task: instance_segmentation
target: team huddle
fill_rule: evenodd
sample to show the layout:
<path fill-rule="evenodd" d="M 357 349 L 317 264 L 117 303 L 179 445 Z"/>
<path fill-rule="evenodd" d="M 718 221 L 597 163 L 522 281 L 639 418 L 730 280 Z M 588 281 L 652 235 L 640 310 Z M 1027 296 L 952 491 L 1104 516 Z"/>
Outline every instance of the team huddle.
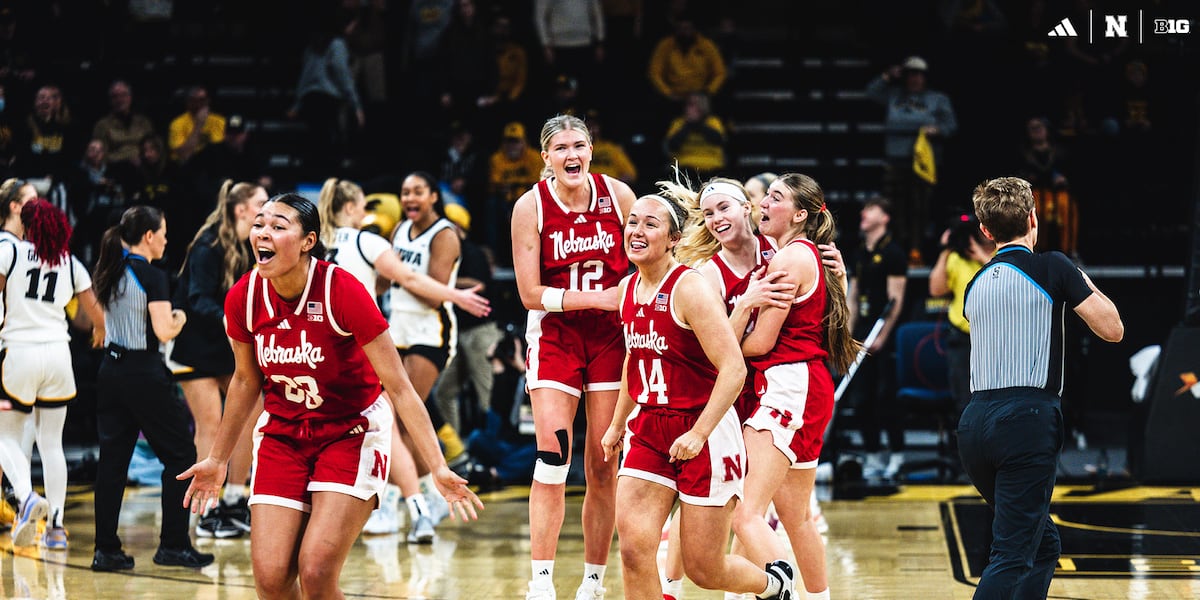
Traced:
<path fill-rule="evenodd" d="M 583 507 L 585 551 L 584 576 L 575 598 L 603 598 L 603 575 L 614 528 L 619 536 L 625 598 L 679 598 L 683 574 L 701 587 L 767 598 L 793 598 L 798 574 L 811 598 L 828 598 L 823 545 L 809 510 L 823 431 L 833 412 L 833 384 L 824 361 L 843 371 L 858 350 L 847 332 L 844 267 L 833 241 L 834 224 L 818 184 L 807 176 L 789 173 L 771 182 L 756 205 L 740 182 L 717 177 L 693 191 L 686 180 L 661 183 L 659 193 L 638 198 L 626 184 L 589 171 L 591 144 L 586 125 L 576 117 L 558 116 L 547 121 L 540 136 L 548 175 L 513 206 L 513 257 L 521 300 L 529 311 L 527 384 L 532 398 L 538 451 L 530 499 L 532 570 L 527 599 L 556 598 L 552 580 L 557 540 L 564 516 L 563 486 L 569 469 L 573 420 L 581 397 L 589 422 L 584 460 L 588 483 Z M 661 579 L 656 556 L 662 529 L 678 499 L 678 560 Z M 763 518 L 772 501 L 791 542 L 790 552 Z M 738 535 L 733 553 L 710 541 L 728 538 L 731 531 Z"/>

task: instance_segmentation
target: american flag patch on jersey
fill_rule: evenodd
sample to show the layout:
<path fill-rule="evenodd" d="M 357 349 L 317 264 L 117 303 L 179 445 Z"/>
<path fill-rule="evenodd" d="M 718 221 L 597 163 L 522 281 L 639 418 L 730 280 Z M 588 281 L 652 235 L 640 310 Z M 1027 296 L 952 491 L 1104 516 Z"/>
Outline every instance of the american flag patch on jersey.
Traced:
<path fill-rule="evenodd" d="M 656 296 L 654 310 L 661 312 L 665 312 L 667 309 L 668 297 L 666 293 L 658 293 Z"/>
<path fill-rule="evenodd" d="M 611 198 L 608 196 L 601 196 L 597 198 L 597 203 L 600 213 L 609 213 L 612 211 L 612 207 Z"/>
<path fill-rule="evenodd" d="M 307 303 L 306 308 L 306 312 L 310 314 L 320 314 L 322 311 L 322 303 L 320 302 L 311 301 Z"/>

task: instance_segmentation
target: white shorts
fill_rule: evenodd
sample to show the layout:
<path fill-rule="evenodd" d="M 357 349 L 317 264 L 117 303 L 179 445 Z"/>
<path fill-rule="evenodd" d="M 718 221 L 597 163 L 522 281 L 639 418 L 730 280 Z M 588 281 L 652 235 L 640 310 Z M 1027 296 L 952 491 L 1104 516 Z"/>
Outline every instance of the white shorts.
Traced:
<path fill-rule="evenodd" d="M 759 406 L 745 424 L 754 430 L 771 432 L 775 447 L 788 458 L 793 469 L 807 469 L 816 468 L 823 442 L 824 431 L 832 415 L 833 403 L 832 379 L 822 361 L 783 364 L 770 367 L 764 372 L 755 373 L 756 385 L 760 398 Z"/>
<path fill-rule="evenodd" d="M 441 307 L 436 311 L 415 312 L 393 311 L 388 321 L 389 333 L 395 347 L 405 349 L 415 346 L 424 346 L 447 349 L 450 359 L 454 357 L 457 335 L 453 313 Z"/>
<path fill-rule="evenodd" d="M 9 342 L 6 346 L 0 366 L 0 382 L 7 397 L 14 402 L 26 407 L 63 404 L 75 398 L 77 392 L 70 351 L 69 342 L 36 343 Z"/>

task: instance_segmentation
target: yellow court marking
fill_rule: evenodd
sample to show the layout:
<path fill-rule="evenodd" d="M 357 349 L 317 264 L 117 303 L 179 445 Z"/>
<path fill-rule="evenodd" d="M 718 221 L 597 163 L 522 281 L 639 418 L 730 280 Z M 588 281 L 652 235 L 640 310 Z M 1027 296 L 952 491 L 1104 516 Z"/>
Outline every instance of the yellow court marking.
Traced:
<path fill-rule="evenodd" d="M 1164 500 L 1180 502 L 1200 502 L 1200 488 L 1155 486 L 1139 486 L 1116 490 L 1098 491 L 1092 485 L 1060 485 L 1055 487 L 1051 502 L 1060 503 L 1085 503 L 1140 502 L 1150 500 Z M 919 501 L 945 502 L 956 499 L 965 500 L 983 500 L 972 485 L 905 485 L 899 487 L 898 491 L 890 495 L 868 496 L 865 500 L 871 502 L 900 502 Z"/>
<path fill-rule="evenodd" d="M 1095 525 L 1073 522 L 1062 519 L 1055 513 L 1051 513 L 1050 517 L 1055 524 L 1061 526 L 1090 531 L 1139 535 L 1151 535 L 1177 537 L 1181 537 L 1200 538 L 1200 532 L 1175 531 L 1165 530 L 1142 529 L 1125 527 L 1118 527 Z"/>

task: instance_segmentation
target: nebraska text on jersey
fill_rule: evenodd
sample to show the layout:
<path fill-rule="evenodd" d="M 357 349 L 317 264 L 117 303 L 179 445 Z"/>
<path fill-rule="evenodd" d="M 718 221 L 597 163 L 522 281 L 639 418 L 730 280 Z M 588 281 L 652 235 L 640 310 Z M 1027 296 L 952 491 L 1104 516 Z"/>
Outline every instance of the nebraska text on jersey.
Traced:
<path fill-rule="evenodd" d="M 634 331 L 635 323 L 631 322 L 624 327 L 624 333 L 627 350 L 640 349 L 646 349 L 651 350 L 660 355 L 669 348 L 666 337 L 659 335 L 654 328 L 654 321 L 649 321 L 649 331 L 645 334 Z"/>
<path fill-rule="evenodd" d="M 271 334 L 268 343 L 264 345 L 264 334 L 255 334 L 259 365 L 264 366 L 271 364 L 306 364 L 310 368 L 316 368 L 317 363 L 323 362 L 325 358 L 321 347 L 310 344 L 307 340 L 306 331 L 300 331 L 300 345 L 293 347 L 281 347 L 275 345 L 275 334 Z"/>
<path fill-rule="evenodd" d="M 606 254 L 616 245 L 612 234 L 603 230 L 601 223 L 596 222 L 596 234 L 588 237 L 576 237 L 574 229 L 569 231 L 570 237 L 564 240 L 562 231 L 554 231 L 549 234 L 554 243 L 554 259 L 562 259 L 569 255 L 598 250 Z"/>

